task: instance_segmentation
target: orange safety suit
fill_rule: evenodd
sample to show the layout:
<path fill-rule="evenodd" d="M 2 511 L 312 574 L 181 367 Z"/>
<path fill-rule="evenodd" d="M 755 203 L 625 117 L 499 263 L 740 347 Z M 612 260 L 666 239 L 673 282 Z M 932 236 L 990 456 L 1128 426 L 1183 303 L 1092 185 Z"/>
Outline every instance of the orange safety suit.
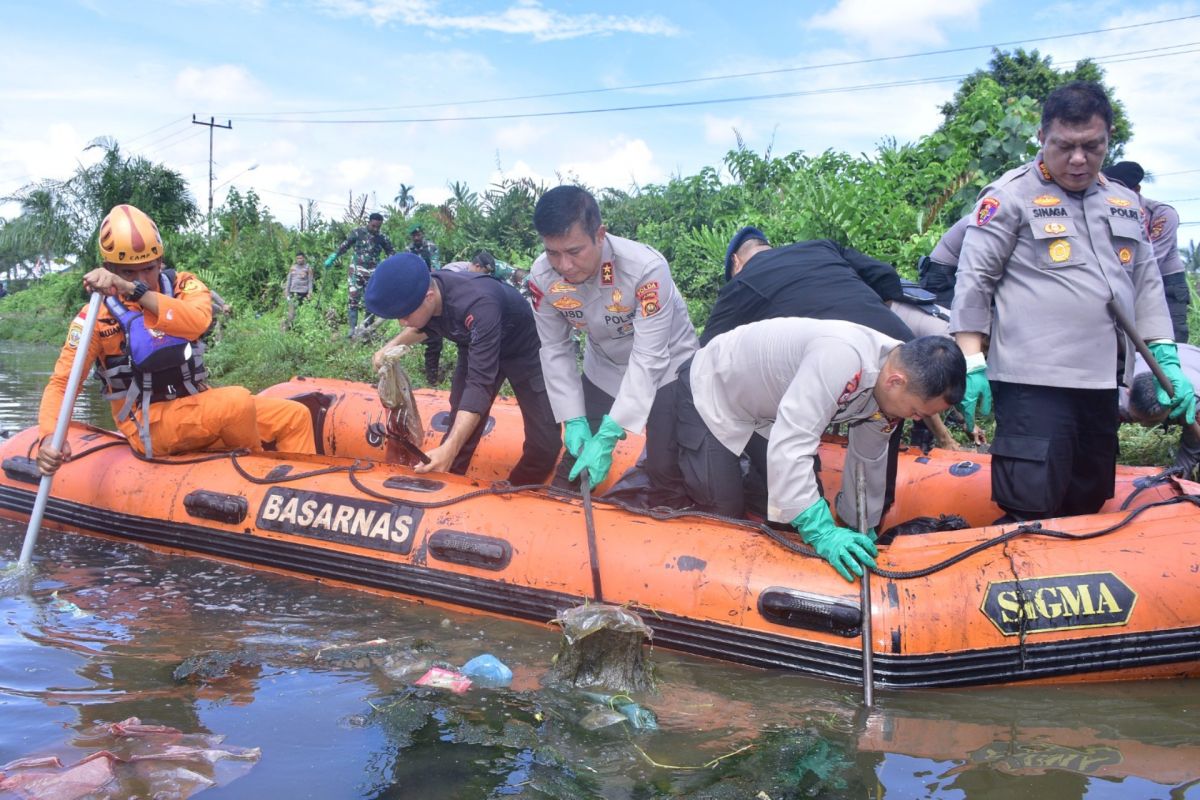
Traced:
<path fill-rule="evenodd" d="M 291 400 L 255 396 L 242 387 L 208 388 L 200 393 L 154 403 L 149 406 L 151 442 L 156 456 L 209 449 L 214 450 L 247 449 L 260 452 L 264 443 L 272 443 L 279 452 L 316 453 L 310 413 L 302 404 Z M 68 334 L 42 398 L 39 413 L 39 431 L 44 442 L 53 432 L 64 398 L 70 371 L 79 346 L 86 346 L 89 364 L 120 355 L 126 337 L 119 322 L 102 303 L 91 341 L 80 343 L 87 307 L 71 323 Z M 174 281 L 174 297 L 158 296 L 158 315 L 144 311 L 145 326 L 190 341 L 198 340 L 210 324 L 212 316 L 210 290 L 192 273 L 178 272 Z M 114 421 L 131 446 L 144 453 L 137 420 L 128 417 Z M 120 399 L 111 403 L 114 420 L 122 408 Z M 125 302 L 132 309 L 137 304 Z"/>

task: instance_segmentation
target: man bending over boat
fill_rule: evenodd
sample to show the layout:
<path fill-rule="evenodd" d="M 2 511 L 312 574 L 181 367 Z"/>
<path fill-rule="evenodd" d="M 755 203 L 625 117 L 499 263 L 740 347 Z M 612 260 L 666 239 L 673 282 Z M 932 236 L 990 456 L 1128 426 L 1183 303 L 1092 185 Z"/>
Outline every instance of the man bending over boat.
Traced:
<path fill-rule="evenodd" d="M 1132 381 L 1129 388 L 1122 387 L 1119 394 L 1121 422 L 1134 422 L 1150 427 L 1167 423 L 1170 407 L 1160 402 L 1157 381 L 1143 358 L 1138 353 L 1135 363 Z M 1181 469 L 1184 477 L 1189 480 L 1195 480 L 1200 462 L 1200 440 L 1190 425 L 1183 425 L 1177 454 L 1173 466 Z M 1188 344 L 1177 344 L 1178 353 L 1184 374 L 1193 386 L 1200 385 L 1200 347 Z"/>
<path fill-rule="evenodd" d="M 862 573 L 862 565 L 874 566 L 874 537 L 837 524 L 824 497 L 815 464 L 822 434 L 831 423 L 849 424 L 849 443 L 837 505 L 838 516 L 848 525 L 860 526 L 855 507 L 855 464 L 864 464 L 867 507 L 863 528 L 874 528 L 882 516 L 888 480 L 887 459 L 889 437 L 902 420 L 938 414 L 961 400 L 965 383 L 966 363 L 955 342 L 944 336 L 926 336 L 903 343 L 867 327 L 843 321 L 796 318 L 780 318 L 746 324 L 713 339 L 679 371 L 679 437 L 696 446 L 679 448 L 680 465 L 691 501 L 702 510 L 732 517 L 742 517 L 745 504 L 740 459 L 744 451 L 754 461 L 758 452 L 765 461 L 755 466 L 767 476 L 768 520 L 790 524 L 849 582 Z M 747 448 L 755 435 L 766 439 L 766 448 Z"/>
<path fill-rule="evenodd" d="M 86 289 L 105 295 L 91 340 L 80 342 L 86 308 L 72 321 L 65 343 L 42 397 L 39 413 L 41 443 L 37 461 L 41 473 L 52 475 L 71 454 L 67 443 L 61 453 L 48 445 L 63 402 L 74 403 L 75 398 L 63 397 L 78 347 L 87 347 L 88 362 L 94 362 L 117 426 L 135 450 L 148 457 L 202 450 L 262 450 L 265 442 L 284 452 L 316 453 L 310 414 L 302 404 L 291 400 L 255 396 L 243 387 L 210 388 L 203 360 L 204 344 L 199 340 L 213 320 L 210 291 L 193 273 L 177 272 L 172 282 L 163 272 L 163 244 L 157 226 L 145 213 L 130 205 L 117 205 L 101 222 L 98 247 L 103 266 L 83 276 Z"/>
<path fill-rule="evenodd" d="M 421 343 L 432 334 L 458 344 L 459 356 L 451 384 L 449 428 L 440 446 L 428 452 L 430 463 L 414 467 L 417 472 L 446 471 L 464 475 L 482 436 L 489 410 L 503 382 L 507 379 L 521 409 L 525 433 L 524 450 L 508 479 L 513 485 L 542 484 L 553 470 L 560 451 L 559 428 L 550 405 L 538 355 L 540 346 L 530 306 L 515 288 L 485 274 L 442 270 L 431 272 L 419 255 L 405 252 L 391 256 L 379 264 L 366 287 L 365 301 L 368 311 L 378 317 L 397 319 L 404 329 L 373 356 L 377 369 L 388 347 Z"/>
<path fill-rule="evenodd" d="M 646 468 L 657 502 L 670 506 L 684 499 L 674 443 L 676 371 L 698 346 L 685 302 L 674 285 L 666 259 L 651 247 L 607 233 L 594 197 L 578 186 L 558 186 L 544 193 L 534 209 L 534 225 L 546 250 L 532 265 L 529 283 L 541 348 L 541 362 L 556 420 L 565 421 L 564 442 L 568 451 L 555 482 L 574 481 L 587 469 L 591 485 L 603 483 L 612 464 L 612 451 L 627 431 L 646 432 Z M 578 371 L 573 333 L 577 329 L 587 333 L 582 377 Z"/>

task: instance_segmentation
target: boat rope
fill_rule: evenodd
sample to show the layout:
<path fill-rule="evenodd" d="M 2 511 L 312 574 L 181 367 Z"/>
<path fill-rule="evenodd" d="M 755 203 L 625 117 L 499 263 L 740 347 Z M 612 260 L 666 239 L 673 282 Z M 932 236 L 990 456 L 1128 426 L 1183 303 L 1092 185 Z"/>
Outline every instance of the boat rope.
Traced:
<path fill-rule="evenodd" d="M 401 498 L 372 489 L 358 480 L 358 473 L 370 471 L 374 465 L 370 461 L 355 459 L 353 463 L 303 472 L 253 476 L 238 461 L 238 457 L 252 454 L 247 449 L 228 452 L 216 452 L 187 459 L 147 458 L 133 450 L 135 457 L 148 463 L 164 465 L 187 465 L 228 458 L 240 476 L 257 485 L 291 482 L 326 474 L 345 472 L 351 484 L 360 492 L 375 499 L 422 509 L 444 508 L 480 497 L 540 492 L 553 499 L 569 502 L 583 502 L 581 493 L 548 484 L 511 485 L 506 481 L 496 481 L 492 485 L 444 499 L 423 501 L 407 496 Z M 1041 536 L 1073 541 L 1084 541 L 1110 534 L 1126 526 L 1134 519 L 1149 509 L 1187 502 L 1200 508 L 1200 495 L 1183 494 L 1178 496 L 1144 504 L 1129 511 L 1120 521 L 1099 530 L 1088 532 L 1069 532 L 1043 527 L 1040 522 L 1026 522 L 989 540 L 970 546 L 958 553 L 926 567 L 904 571 L 869 568 L 875 575 L 892 580 L 907 580 L 925 577 L 948 568 L 978 553 L 1024 536 Z M 722 523 L 758 532 L 788 551 L 810 557 L 819 557 L 815 550 L 800 540 L 798 533 L 773 527 L 767 524 L 690 509 L 679 510 L 661 506 L 641 508 L 620 500 L 592 496 L 592 502 L 613 507 L 629 513 L 661 521 L 680 519 L 695 519 Z M 1160 473 L 1137 479 L 1134 490 L 1120 507 L 1123 511 L 1141 491 L 1167 481 L 1178 472 L 1174 467 Z M 105 448 L 128 443 L 123 437 L 90 448 L 72 456 L 73 461 Z M 96 428 L 98 432 L 116 436 L 111 432 Z M 30 454 L 37 443 L 36 438 L 30 448 Z"/>

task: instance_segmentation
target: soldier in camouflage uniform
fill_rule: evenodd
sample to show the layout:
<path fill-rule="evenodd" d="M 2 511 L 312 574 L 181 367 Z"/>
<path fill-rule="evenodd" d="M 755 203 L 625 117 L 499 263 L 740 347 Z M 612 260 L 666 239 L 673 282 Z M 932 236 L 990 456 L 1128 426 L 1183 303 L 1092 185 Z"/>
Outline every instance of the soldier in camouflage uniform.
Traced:
<path fill-rule="evenodd" d="M 338 258 L 353 247 L 354 253 L 353 259 L 347 271 L 349 296 L 348 307 L 349 335 L 354 337 L 357 327 L 358 311 L 362 306 L 362 296 L 366 285 L 380 258 L 381 251 L 389 255 L 395 254 L 395 250 L 388 237 L 380 231 L 384 219 L 380 213 L 372 213 L 369 217 L 367 225 L 354 229 L 334 254 L 330 255 L 323 264 L 327 268 L 331 267 Z M 364 326 L 369 323 L 369 319 L 364 319 Z"/>
<path fill-rule="evenodd" d="M 425 239 L 423 228 L 419 225 L 414 225 L 410 230 L 410 244 L 408 250 L 422 258 L 430 272 L 441 269 L 440 254 L 436 244 Z M 440 364 L 444 341 L 443 337 L 432 332 L 426 335 L 424 360 L 426 381 L 432 386 L 438 384 L 441 378 Z"/>

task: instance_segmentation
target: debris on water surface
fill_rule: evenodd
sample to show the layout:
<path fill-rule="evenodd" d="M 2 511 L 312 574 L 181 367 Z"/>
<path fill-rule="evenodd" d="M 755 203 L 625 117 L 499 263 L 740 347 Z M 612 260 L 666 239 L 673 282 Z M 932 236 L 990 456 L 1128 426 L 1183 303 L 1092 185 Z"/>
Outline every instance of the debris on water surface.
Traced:
<path fill-rule="evenodd" d="M 548 678 L 551 683 L 559 683 L 577 687 L 603 687 L 618 693 L 654 690 L 654 681 L 645 660 L 643 642 L 652 638 L 652 631 L 637 614 L 623 607 L 604 604 L 587 604 L 563 611 L 554 621 L 562 627 L 563 640 Z"/>
<path fill-rule="evenodd" d="M 229 677 L 239 672 L 257 669 L 263 662 L 263 658 L 258 652 L 245 648 L 232 651 L 209 651 L 195 654 L 185 659 L 173 672 L 173 679 L 178 683 L 189 681 L 202 683 Z"/>
<path fill-rule="evenodd" d="M 462 667 L 461 672 L 472 680 L 473 684 L 485 688 L 503 688 L 512 684 L 513 672 L 502 662 L 491 654 L 483 654 L 470 660 Z"/>
<path fill-rule="evenodd" d="M 209 787 L 226 784 L 245 773 L 261 756 L 260 749 L 222 745 L 223 736 L 208 734 L 188 734 L 168 726 L 144 725 L 135 717 L 116 723 L 97 725 L 83 732 L 75 744 L 99 749 L 67 768 L 55 757 L 30 757 L 6 764 L 0 773 L 0 793 L 12 792 L 17 797 L 65 800 L 100 797 L 124 797 L 187 798 Z"/>
<path fill-rule="evenodd" d="M 415 685 L 436 688 L 446 689 L 459 694 L 466 692 L 472 684 L 471 679 L 460 673 L 450 670 L 433 667 L 414 683 Z"/>

